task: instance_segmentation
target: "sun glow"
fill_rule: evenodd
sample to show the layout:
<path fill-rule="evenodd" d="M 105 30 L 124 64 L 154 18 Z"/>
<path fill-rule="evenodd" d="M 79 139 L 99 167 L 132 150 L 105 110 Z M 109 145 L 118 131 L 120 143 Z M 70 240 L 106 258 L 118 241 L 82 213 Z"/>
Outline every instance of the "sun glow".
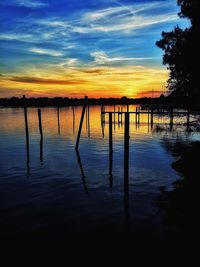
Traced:
<path fill-rule="evenodd" d="M 149 96 L 150 91 L 155 90 L 155 94 L 160 95 L 161 91 L 162 85 L 167 78 L 168 74 L 166 70 L 136 66 L 129 66 L 125 67 L 100 67 L 78 68 L 79 67 L 66 68 L 60 67 L 55 71 L 51 67 L 41 70 L 37 69 L 11 76 L 1 76 L 0 86 L 5 89 L 7 96 L 9 91 L 11 96 L 12 95 L 18 96 L 24 93 L 28 96 L 45 96 L 52 97 L 56 96 L 69 97 L 82 97 L 87 94 L 90 97 L 120 97 L 124 96 L 131 97 L 136 97 Z M 1 96 L 3 96 L 3 92 L 1 92 Z"/>

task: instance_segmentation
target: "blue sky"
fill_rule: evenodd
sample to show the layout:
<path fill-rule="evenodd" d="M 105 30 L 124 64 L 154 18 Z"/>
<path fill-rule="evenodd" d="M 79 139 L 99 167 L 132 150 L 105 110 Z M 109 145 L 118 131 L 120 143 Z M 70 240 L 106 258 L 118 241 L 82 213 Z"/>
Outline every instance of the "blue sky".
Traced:
<path fill-rule="evenodd" d="M 29 87 L 30 78 L 50 78 L 50 74 L 53 78 L 60 79 L 57 74 L 62 72 L 62 77 L 66 74 L 65 70 L 85 70 L 92 73 L 92 70 L 107 68 L 116 69 L 139 67 L 157 69 L 165 69 L 162 65 L 162 51 L 155 46 L 155 42 L 160 39 L 162 31 L 170 31 L 177 25 L 184 27 L 188 25 L 188 21 L 179 18 L 177 15 L 179 8 L 177 7 L 176 0 L 162 1 L 139 0 L 135 1 L 125 0 L 118 1 L 112 0 L 41 0 L 8 0 L 0 3 L 0 41 L 1 57 L 0 70 L 2 79 L 0 95 L 15 94 L 14 88 L 19 95 L 19 78 L 23 77 L 21 86 L 22 90 Z M 9 81 L 14 82 L 14 79 L 18 86 L 13 86 Z M 70 92 L 69 85 L 66 92 Z M 70 72 L 74 79 L 75 74 Z M 30 93 L 34 91 L 31 86 Z M 75 86 L 70 90 L 75 91 Z M 25 83 L 24 77 L 28 77 Z M 40 86 L 40 94 L 42 94 L 42 90 Z M 45 94 L 45 88 L 43 88 L 43 94 Z"/>

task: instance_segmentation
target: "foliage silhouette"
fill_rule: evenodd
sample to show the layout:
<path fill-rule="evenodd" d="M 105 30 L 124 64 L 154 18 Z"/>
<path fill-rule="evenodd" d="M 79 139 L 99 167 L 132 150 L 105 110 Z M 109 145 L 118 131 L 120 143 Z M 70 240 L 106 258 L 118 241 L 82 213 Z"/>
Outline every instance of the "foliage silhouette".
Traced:
<path fill-rule="evenodd" d="M 199 62 L 200 58 L 199 42 L 198 37 L 200 33 L 200 22 L 199 18 L 200 10 L 200 1 L 194 0 L 178 0 L 178 4 L 180 7 L 181 11 L 179 12 L 179 16 L 188 18 L 191 22 L 191 26 L 189 28 L 183 29 L 177 26 L 173 31 L 169 32 L 162 32 L 162 39 L 155 44 L 160 48 L 164 50 L 163 64 L 168 66 L 169 71 L 170 69 L 170 74 L 168 82 L 168 88 L 171 93 L 170 96 L 180 100 L 185 103 L 191 103 L 191 101 L 199 101 L 200 97 L 199 82 L 199 74 L 197 66 Z"/>

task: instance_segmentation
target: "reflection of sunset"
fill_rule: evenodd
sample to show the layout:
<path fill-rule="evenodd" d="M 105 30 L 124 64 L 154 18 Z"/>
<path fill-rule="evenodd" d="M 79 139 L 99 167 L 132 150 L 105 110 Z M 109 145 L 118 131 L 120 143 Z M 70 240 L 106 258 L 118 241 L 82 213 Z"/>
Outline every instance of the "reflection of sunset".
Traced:
<path fill-rule="evenodd" d="M 0 82 L 1 87 L 5 89 L 1 92 L 1 96 L 20 96 L 25 93 L 28 96 L 47 96 L 52 97 L 56 96 L 69 97 L 82 97 L 85 95 L 96 98 L 101 97 L 120 97 L 124 96 L 131 97 L 136 97 L 151 96 L 152 89 L 154 92 L 154 96 L 159 96 L 161 93 L 163 83 L 167 80 L 167 70 L 138 66 L 128 67 L 109 67 L 87 68 L 69 68 L 65 70 L 62 68 L 56 70 L 51 68 L 32 70 L 27 73 L 26 71 L 16 75 L 10 76 L 2 76 Z"/>
<path fill-rule="evenodd" d="M 70 140 L 75 142 L 80 121 L 80 118 L 82 110 L 82 106 L 74 107 L 74 112 L 75 116 L 73 122 L 73 109 L 70 105 L 70 107 L 59 108 L 60 138 L 64 140 Z M 23 109 L 14 108 L 16 109 L 11 109 L 1 110 L 0 114 L 1 122 L 1 132 L 16 135 L 16 136 L 21 134 L 25 136 L 24 113 Z M 55 138 L 55 136 L 59 136 L 58 131 L 58 112 L 57 108 L 42 108 L 42 124 L 43 128 L 44 138 Z M 90 139 L 95 139 L 98 143 L 98 140 L 102 139 L 101 118 L 101 106 L 90 106 L 90 119 L 89 123 L 90 131 Z M 148 114 L 141 114 L 140 119 L 140 125 L 138 129 L 135 124 L 135 114 L 130 114 L 130 134 L 133 135 L 137 134 L 137 138 L 141 139 L 145 139 L 149 136 L 148 121 Z M 28 108 L 28 120 L 29 130 L 30 136 L 39 137 L 38 117 L 37 108 Z M 123 139 L 124 131 L 124 114 L 122 120 L 122 124 L 118 124 L 118 115 L 113 116 L 113 132 L 116 140 L 119 139 L 119 140 Z M 85 115 L 82 131 L 82 138 L 88 138 L 88 130 L 86 126 L 86 117 Z M 155 116 L 154 119 L 154 123 L 169 123 L 169 118 L 167 117 L 159 118 Z M 108 113 L 105 116 L 105 127 L 104 131 L 105 135 L 105 138 L 108 138 Z M 105 111 L 114 111 L 114 106 L 105 106 Z M 135 105 L 130 105 L 129 111 L 135 111 L 136 107 Z M 117 106 L 116 104 L 115 109 L 117 112 L 118 107 L 122 107 L 125 112 L 126 110 L 127 106 Z"/>

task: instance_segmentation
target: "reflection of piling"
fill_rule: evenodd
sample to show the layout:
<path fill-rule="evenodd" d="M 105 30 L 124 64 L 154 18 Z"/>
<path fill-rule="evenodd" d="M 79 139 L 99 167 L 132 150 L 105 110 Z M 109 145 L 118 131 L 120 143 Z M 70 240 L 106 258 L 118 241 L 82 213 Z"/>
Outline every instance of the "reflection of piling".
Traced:
<path fill-rule="evenodd" d="M 40 161 L 43 162 L 43 135 L 42 122 L 41 115 L 41 111 L 42 110 L 38 109 L 38 120 L 39 124 L 40 138 L 41 136 L 40 141 Z"/>
<path fill-rule="evenodd" d="M 57 114 L 58 128 L 58 133 L 60 136 L 60 109 L 61 108 L 57 107 Z"/>
<path fill-rule="evenodd" d="M 118 126 L 120 123 L 120 108 L 118 106 Z"/>
<path fill-rule="evenodd" d="M 112 188 L 113 182 L 113 177 L 112 173 L 113 167 L 113 152 L 110 147 L 109 152 L 109 176 L 110 188 Z"/>
<path fill-rule="evenodd" d="M 26 146 L 27 162 L 27 171 L 29 174 L 30 170 L 29 163 L 30 163 L 29 148 L 29 136 L 28 121 L 27 110 L 26 103 L 26 99 L 24 94 L 23 98 L 24 102 L 24 112 L 25 124 L 26 140 Z"/>
<path fill-rule="evenodd" d="M 86 177 L 84 173 L 83 167 L 81 161 L 80 155 L 78 150 L 76 150 L 77 156 L 77 160 L 80 167 L 81 175 L 84 188 L 86 194 L 88 194 L 88 190 L 86 181 Z"/>
<path fill-rule="evenodd" d="M 129 122 L 130 124 L 129 112 L 125 113 L 125 119 L 124 138 L 124 207 L 125 225 L 125 231 L 128 232 L 130 231 L 130 227 L 129 210 Z"/>
<path fill-rule="evenodd" d="M 78 148 L 81 134 L 82 128 L 84 117 L 85 112 L 87 105 L 87 97 L 85 97 L 85 102 L 83 106 L 81 117 L 79 127 L 77 138 L 75 149 L 77 150 Z"/>

